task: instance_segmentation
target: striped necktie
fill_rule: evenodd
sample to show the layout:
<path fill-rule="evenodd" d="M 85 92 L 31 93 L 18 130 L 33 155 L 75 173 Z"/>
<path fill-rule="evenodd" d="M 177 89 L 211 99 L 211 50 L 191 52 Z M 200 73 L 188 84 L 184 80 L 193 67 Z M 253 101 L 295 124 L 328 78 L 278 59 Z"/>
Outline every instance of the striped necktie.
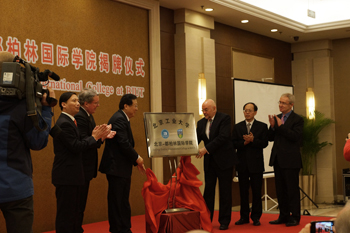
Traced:
<path fill-rule="evenodd" d="M 251 128 L 251 123 L 248 123 L 247 126 L 247 131 L 249 135 Z"/>
<path fill-rule="evenodd" d="M 283 115 L 281 120 L 282 122 L 283 125 L 285 122 L 286 117 L 287 116 Z"/>

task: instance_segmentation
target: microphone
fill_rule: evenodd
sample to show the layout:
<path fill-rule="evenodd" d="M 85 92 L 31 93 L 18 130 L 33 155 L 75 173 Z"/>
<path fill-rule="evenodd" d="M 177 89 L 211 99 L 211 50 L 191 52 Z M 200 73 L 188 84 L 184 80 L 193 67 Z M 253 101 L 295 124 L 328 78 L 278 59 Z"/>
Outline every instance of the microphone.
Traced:
<path fill-rule="evenodd" d="M 55 73 L 50 71 L 50 73 L 48 75 L 49 77 L 56 81 L 59 81 L 60 79 L 60 77 Z"/>
<path fill-rule="evenodd" d="M 60 77 L 58 75 L 51 71 L 47 69 L 43 72 L 40 72 L 38 76 L 39 76 L 39 80 L 42 81 L 47 81 L 49 76 L 51 78 L 54 79 L 52 80 L 59 81 L 60 79 Z"/>

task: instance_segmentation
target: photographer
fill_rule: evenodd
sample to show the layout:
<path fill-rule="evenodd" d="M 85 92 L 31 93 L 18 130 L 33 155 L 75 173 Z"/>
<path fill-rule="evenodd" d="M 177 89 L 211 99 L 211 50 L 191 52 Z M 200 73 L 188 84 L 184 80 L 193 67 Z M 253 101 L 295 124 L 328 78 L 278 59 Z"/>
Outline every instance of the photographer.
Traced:
<path fill-rule="evenodd" d="M 333 221 L 334 221 L 333 233 L 349 233 L 350 231 L 350 220 L 349 222 L 350 214 L 350 203 L 348 202 L 345 206 L 338 214 L 336 218 L 330 220 Z M 305 225 L 305 227 L 298 233 L 305 233 L 316 232 L 311 230 L 311 223 L 309 223 Z"/>
<path fill-rule="evenodd" d="M 39 126 L 47 124 L 47 129 L 39 132 L 34 126 L 32 120 L 27 115 L 26 98 L 22 99 L 0 96 L 0 209 L 5 217 L 7 233 L 32 233 L 33 217 L 33 196 L 32 163 L 30 149 L 35 150 L 40 150 L 46 147 L 51 126 L 51 118 L 53 114 L 46 100 L 46 94 L 44 94 L 41 100 L 42 106 L 42 117 L 39 117 Z M 0 76 L 3 62 L 12 62 L 15 56 L 8 52 L 0 52 Z M 50 89 L 50 97 L 55 97 L 55 93 Z"/>

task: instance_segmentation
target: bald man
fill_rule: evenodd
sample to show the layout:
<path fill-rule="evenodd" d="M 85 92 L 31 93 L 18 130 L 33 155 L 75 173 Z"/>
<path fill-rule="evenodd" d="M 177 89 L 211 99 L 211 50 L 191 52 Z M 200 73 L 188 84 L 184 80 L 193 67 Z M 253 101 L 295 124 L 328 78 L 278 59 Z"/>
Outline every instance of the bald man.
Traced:
<path fill-rule="evenodd" d="M 231 119 L 229 115 L 217 111 L 216 105 L 214 101 L 209 99 L 202 104 L 202 109 L 204 116 L 197 124 L 197 133 L 198 145 L 202 140 L 204 143 L 204 147 L 200 149 L 197 158 L 201 158 L 204 156 L 205 188 L 203 195 L 211 215 L 211 221 L 213 217 L 215 199 L 215 189 L 217 178 L 219 181 L 219 216 L 220 230 L 227 230 L 231 220 L 232 192 L 233 166 L 237 159 L 231 140 Z"/>

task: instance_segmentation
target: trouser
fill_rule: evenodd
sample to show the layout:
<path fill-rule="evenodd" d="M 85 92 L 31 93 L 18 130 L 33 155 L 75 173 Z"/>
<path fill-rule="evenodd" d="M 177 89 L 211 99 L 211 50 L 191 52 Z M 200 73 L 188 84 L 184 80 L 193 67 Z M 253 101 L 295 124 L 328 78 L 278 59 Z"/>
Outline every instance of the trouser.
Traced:
<path fill-rule="evenodd" d="M 81 226 L 78 226 L 79 208 L 79 198 L 80 190 L 82 186 L 80 185 L 56 185 L 57 210 L 56 219 L 56 233 L 76 233 Z"/>
<path fill-rule="evenodd" d="M 4 203 L 0 203 L 0 208 L 4 216 L 6 224 L 7 232 L 8 233 L 33 233 L 32 228 L 34 215 L 33 206 L 33 196 L 31 196 L 20 200 Z"/>
<path fill-rule="evenodd" d="M 240 199 L 241 209 L 240 211 L 241 219 L 248 220 L 250 211 L 249 204 L 249 187 L 251 187 L 252 193 L 252 209 L 250 218 L 254 221 L 259 220 L 262 214 L 262 205 L 261 192 L 262 186 L 263 172 L 253 173 L 247 171 L 242 172 L 238 172 L 239 183 L 240 193 Z"/>
<path fill-rule="evenodd" d="M 281 168 L 277 162 L 274 166 L 275 179 L 276 191 L 280 212 L 279 218 L 282 220 L 289 221 L 291 218 L 299 222 L 301 215 L 300 211 L 301 211 L 300 199 L 299 180 L 299 174 L 300 168 L 293 169 L 287 168 Z"/>
<path fill-rule="evenodd" d="M 217 179 L 219 182 L 219 218 L 218 220 L 221 225 L 229 225 L 231 220 L 232 206 L 232 187 L 233 167 L 223 170 L 218 167 L 215 162 L 212 162 L 209 167 L 207 171 L 205 171 L 205 188 L 203 196 L 211 215 L 211 222 L 213 218 L 215 199 L 215 190 Z"/>
<path fill-rule="evenodd" d="M 131 209 L 129 201 L 130 188 L 131 182 L 131 177 L 127 178 L 110 175 L 107 174 L 107 178 L 109 186 L 108 187 L 108 215 L 110 227 L 110 232 L 115 233 L 124 233 L 130 232 L 131 226 Z"/>

